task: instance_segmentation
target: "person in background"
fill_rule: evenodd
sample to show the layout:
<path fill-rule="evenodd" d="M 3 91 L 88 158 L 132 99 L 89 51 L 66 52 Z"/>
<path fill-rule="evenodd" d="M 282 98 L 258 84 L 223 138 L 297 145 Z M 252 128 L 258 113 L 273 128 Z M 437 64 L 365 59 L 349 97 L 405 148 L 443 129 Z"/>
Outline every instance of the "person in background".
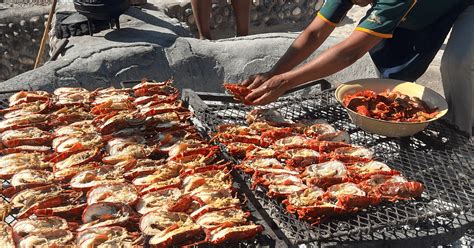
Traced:
<path fill-rule="evenodd" d="M 444 89 L 448 104 L 450 120 L 462 130 L 472 135 L 474 120 L 474 0 L 327 0 L 312 23 L 300 34 L 285 53 L 270 71 L 251 76 L 241 84 L 254 91 L 245 99 L 255 105 L 263 105 L 274 101 L 287 90 L 310 81 L 326 77 L 351 65 L 368 52 L 377 68 L 381 77 L 410 81 L 415 81 L 424 73 L 442 45 L 448 34 L 453 27 L 442 61 L 441 70 Z M 315 58 L 302 66 L 295 68 L 315 51 L 326 39 L 354 5 L 366 6 L 372 4 L 372 6 L 349 37 L 325 51 Z"/>
<path fill-rule="evenodd" d="M 210 20 L 211 14 L 212 0 L 192 0 L 191 2 L 194 15 L 199 33 L 199 39 L 205 39 L 212 40 L 212 37 L 210 29 Z M 248 35 L 249 31 L 250 13 L 250 0 L 232 0 L 232 4 L 234 11 L 236 20 L 237 36 L 244 36 Z"/>

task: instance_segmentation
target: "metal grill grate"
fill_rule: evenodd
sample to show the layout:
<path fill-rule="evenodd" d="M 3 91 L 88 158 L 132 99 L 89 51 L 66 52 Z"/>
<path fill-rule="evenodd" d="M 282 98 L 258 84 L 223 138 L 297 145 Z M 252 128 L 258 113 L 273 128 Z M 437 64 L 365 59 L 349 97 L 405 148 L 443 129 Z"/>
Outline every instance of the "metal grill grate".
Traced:
<path fill-rule="evenodd" d="M 351 123 L 345 111 L 335 100 L 333 89 L 307 97 L 286 97 L 268 106 L 279 111 L 285 118 L 295 121 L 300 121 L 306 119 L 324 119 L 338 128 L 349 132 L 353 143 L 373 149 L 378 159 L 385 162 L 392 167 L 402 172 L 406 177 L 423 183 L 426 188 L 421 198 L 415 201 L 408 201 L 393 203 L 385 203 L 376 207 L 370 207 L 356 214 L 341 217 L 314 227 L 305 222 L 298 220 L 296 216 L 287 213 L 283 205 L 278 201 L 266 197 L 264 188 L 259 188 L 253 193 L 258 202 L 293 244 L 306 243 L 321 240 L 345 240 L 347 235 L 354 237 L 362 237 L 382 228 L 385 232 L 391 228 L 401 226 L 415 228 L 413 225 L 418 223 L 435 222 L 442 226 L 443 218 L 439 217 L 432 220 L 436 216 L 446 216 L 446 220 L 452 221 L 457 218 L 457 214 L 468 213 L 468 223 L 472 224 L 473 220 L 472 212 L 472 200 L 474 196 L 473 186 L 474 142 L 443 122 L 437 122 L 433 124 L 426 130 L 412 137 L 402 138 L 392 138 L 371 134 L 361 130 Z M 198 99 L 188 99 L 195 112 L 198 119 L 212 132 L 216 131 L 216 127 L 221 124 L 228 123 L 245 124 L 245 115 L 251 108 L 241 104 L 218 101 L 217 97 L 212 97 L 212 101 L 204 102 Z M 239 174 L 248 184 L 251 179 L 248 175 Z M 205 101 L 207 94 L 201 93 Z M 223 97 L 224 101 L 229 98 Z"/>

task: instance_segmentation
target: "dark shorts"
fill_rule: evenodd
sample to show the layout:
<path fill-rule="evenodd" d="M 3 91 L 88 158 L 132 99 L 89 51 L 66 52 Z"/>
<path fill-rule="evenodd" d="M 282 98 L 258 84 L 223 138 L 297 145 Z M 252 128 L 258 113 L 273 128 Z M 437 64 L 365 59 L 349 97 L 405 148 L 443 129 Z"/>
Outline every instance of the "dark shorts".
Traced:
<path fill-rule="evenodd" d="M 394 29 L 393 38 L 381 41 L 377 46 L 370 50 L 370 55 L 380 73 L 382 78 L 387 78 L 411 81 L 415 81 L 422 76 L 430 64 L 441 47 L 453 24 L 459 14 L 464 10 L 466 6 L 460 6 L 458 9 L 454 10 L 449 14 L 439 19 L 433 24 L 422 30 L 417 31 L 400 28 Z"/>

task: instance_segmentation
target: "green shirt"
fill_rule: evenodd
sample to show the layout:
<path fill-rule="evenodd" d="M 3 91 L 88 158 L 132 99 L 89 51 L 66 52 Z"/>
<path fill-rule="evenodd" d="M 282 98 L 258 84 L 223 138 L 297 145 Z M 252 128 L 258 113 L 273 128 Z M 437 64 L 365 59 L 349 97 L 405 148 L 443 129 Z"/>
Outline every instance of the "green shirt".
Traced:
<path fill-rule="evenodd" d="M 411 30 L 420 30 L 435 22 L 439 18 L 447 14 L 465 2 L 465 0 L 374 0 L 372 6 L 367 13 L 362 19 L 356 29 L 383 38 L 391 38 L 394 30 L 398 27 L 405 28 Z M 346 14 L 353 6 L 351 0 L 326 0 L 326 2 L 317 15 L 326 22 L 334 26 L 344 18 Z"/>

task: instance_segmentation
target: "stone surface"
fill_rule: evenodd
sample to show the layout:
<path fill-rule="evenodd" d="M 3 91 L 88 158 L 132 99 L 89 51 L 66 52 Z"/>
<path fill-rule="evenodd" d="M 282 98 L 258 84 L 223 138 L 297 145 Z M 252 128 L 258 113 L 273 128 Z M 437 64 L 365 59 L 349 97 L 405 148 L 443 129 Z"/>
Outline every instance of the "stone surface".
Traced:
<path fill-rule="evenodd" d="M 33 69 L 35 60 L 40 46 L 39 41 L 41 40 L 44 30 L 44 23 L 46 20 L 43 14 L 48 13 L 49 7 L 30 7 L 26 9 L 22 8 L 12 8 L 0 11 L 0 39 L 0 51 L 2 55 L 0 58 L 0 82 L 8 79 L 26 71 Z M 48 54 L 49 46 L 46 46 L 44 55 L 42 61 L 48 60 Z"/>

